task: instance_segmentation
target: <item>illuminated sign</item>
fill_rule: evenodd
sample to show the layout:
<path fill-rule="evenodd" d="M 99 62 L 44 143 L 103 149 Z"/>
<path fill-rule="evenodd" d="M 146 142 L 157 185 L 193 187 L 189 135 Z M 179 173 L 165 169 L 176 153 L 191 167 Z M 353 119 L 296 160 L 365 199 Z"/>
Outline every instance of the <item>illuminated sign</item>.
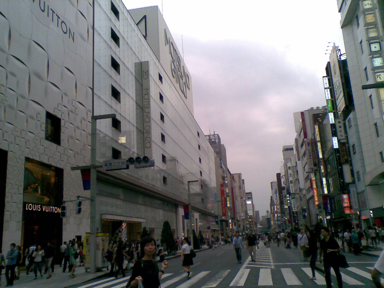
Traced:
<path fill-rule="evenodd" d="M 311 184 L 312 184 L 312 188 L 314 196 L 315 203 L 316 207 L 319 203 L 318 192 L 316 183 L 316 179 L 315 179 L 314 175 L 312 175 Z"/>
<path fill-rule="evenodd" d="M 334 118 L 334 114 L 332 113 L 330 113 L 328 114 L 329 118 L 330 124 L 334 124 L 335 122 Z"/>
<path fill-rule="evenodd" d="M 338 141 L 337 137 L 332 137 L 333 144 L 333 148 L 336 149 L 338 149 L 339 148 Z"/>
<path fill-rule="evenodd" d="M 25 203 L 25 211 L 43 212 L 50 213 L 61 213 L 61 207 L 49 206 L 39 204 Z"/>

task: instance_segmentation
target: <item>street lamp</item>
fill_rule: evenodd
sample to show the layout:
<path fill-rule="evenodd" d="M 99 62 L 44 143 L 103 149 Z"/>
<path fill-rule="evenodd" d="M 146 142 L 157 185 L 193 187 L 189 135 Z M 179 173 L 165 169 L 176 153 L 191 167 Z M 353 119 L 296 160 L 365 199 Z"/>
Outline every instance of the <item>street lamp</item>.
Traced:
<path fill-rule="evenodd" d="M 187 181 L 188 192 L 189 208 L 189 228 L 191 235 L 190 233 L 191 240 L 191 244 L 192 248 L 194 247 L 193 242 L 192 222 L 192 208 L 191 204 L 190 187 L 190 183 L 195 183 L 200 181 L 198 180 L 190 180 L 192 181 Z"/>

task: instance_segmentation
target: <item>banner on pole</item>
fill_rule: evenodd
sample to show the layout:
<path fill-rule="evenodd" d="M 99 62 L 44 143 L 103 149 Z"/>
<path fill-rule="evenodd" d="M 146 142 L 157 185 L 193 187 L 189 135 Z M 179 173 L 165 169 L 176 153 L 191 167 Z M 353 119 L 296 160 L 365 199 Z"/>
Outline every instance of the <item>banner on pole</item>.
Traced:
<path fill-rule="evenodd" d="M 189 205 L 182 206 L 184 207 L 184 215 L 186 220 L 187 220 L 191 217 L 189 217 L 190 213 L 189 209 Z"/>

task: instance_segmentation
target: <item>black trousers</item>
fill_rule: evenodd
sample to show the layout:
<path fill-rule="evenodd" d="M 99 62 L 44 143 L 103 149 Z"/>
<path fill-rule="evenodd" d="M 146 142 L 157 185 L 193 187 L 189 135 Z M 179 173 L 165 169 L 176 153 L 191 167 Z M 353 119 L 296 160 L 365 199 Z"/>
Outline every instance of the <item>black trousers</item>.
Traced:
<path fill-rule="evenodd" d="M 329 261 L 326 263 L 324 262 L 325 277 L 327 286 L 327 288 L 331 288 L 332 287 L 331 276 L 331 268 L 333 268 L 334 272 L 335 272 L 338 284 L 338 287 L 341 288 L 343 287 L 342 277 L 340 272 L 340 268 L 333 262 L 335 262 L 333 259 L 333 261 L 329 263 Z"/>
<path fill-rule="evenodd" d="M 69 262 L 69 256 L 65 256 L 64 258 L 63 271 L 64 273 L 66 271 L 67 265 Z M 69 270 L 70 272 L 70 267 Z"/>
<path fill-rule="evenodd" d="M 116 261 L 116 263 L 117 269 L 115 273 L 115 277 L 118 277 L 119 273 L 120 270 L 121 272 L 123 277 L 125 277 L 125 273 L 123 268 L 123 264 L 124 260 L 120 260 L 122 261 Z"/>
<path fill-rule="evenodd" d="M 312 277 L 315 277 L 315 270 L 317 257 L 317 253 L 316 252 L 312 254 L 311 253 L 310 260 L 310 265 L 312 273 Z"/>
<path fill-rule="evenodd" d="M 15 278 L 15 272 L 16 264 L 12 265 L 7 265 L 6 268 L 6 272 L 5 274 L 7 282 L 7 285 L 13 285 L 13 282 Z"/>

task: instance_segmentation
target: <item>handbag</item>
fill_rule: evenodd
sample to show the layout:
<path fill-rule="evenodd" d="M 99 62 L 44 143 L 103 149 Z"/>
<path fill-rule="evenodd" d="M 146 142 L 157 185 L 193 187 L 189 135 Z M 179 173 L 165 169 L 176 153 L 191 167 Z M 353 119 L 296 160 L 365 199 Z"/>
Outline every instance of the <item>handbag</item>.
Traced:
<path fill-rule="evenodd" d="M 196 257 L 196 254 L 194 250 L 192 249 L 191 248 L 190 253 L 191 257 L 194 258 Z"/>
<path fill-rule="evenodd" d="M 336 263 L 338 267 L 343 268 L 348 268 L 349 266 L 349 265 L 346 260 L 346 258 L 343 254 L 342 255 L 339 251 L 336 256 Z"/>

